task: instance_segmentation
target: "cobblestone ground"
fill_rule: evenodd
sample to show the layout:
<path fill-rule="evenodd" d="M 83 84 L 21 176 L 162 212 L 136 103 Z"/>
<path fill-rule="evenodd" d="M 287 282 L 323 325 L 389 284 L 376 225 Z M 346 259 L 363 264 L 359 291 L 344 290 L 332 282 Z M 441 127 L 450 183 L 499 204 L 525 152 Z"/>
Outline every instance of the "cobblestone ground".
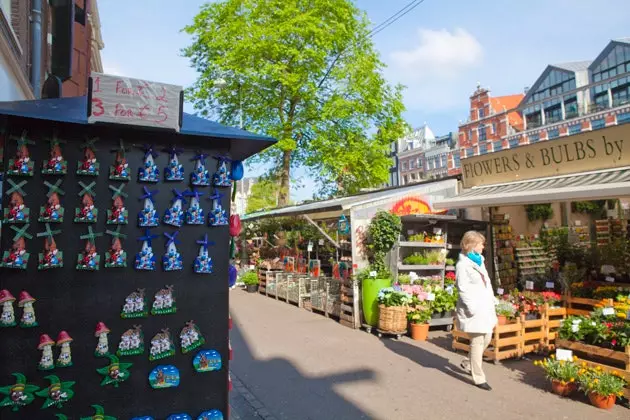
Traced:
<path fill-rule="evenodd" d="M 380 339 L 363 331 L 350 329 L 324 317 L 257 294 L 248 294 L 240 290 L 232 290 L 230 294 L 230 309 L 234 324 L 231 334 L 234 359 L 231 365 L 234 392 L 232 396 L 233 418 L 242 420 L 259 419 L 273 420 L 368 419 L 398 420 L 403 419 L 464 419 L 509 420 L 526 419 L 565 420 L 630 419 L 630 410 L 618 405 L 610 411 L 596 410 L 580 393 L 572 399 L 562 399 L 549 392 L 547 383 L 541 371 L 528 360 L 510 361 L 499 365 L 483 364 L 487 377 L 494 390 L 490 392 L 477 389 L 458 367 L 463 355 L 450 351 L 450 340 L 445 332 L 432 331 L 428 342 L 417 342 L 404 338 L 398 341 L 387 338 Z"/>

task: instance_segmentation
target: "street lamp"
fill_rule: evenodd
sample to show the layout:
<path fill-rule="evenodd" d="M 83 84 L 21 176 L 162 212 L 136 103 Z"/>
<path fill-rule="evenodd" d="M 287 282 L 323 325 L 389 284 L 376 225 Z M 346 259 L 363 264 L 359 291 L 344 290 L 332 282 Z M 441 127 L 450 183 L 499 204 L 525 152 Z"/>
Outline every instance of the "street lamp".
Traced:
<path fill-rule="evenodd" d="M 242 99 L 241 90 L 242 84 L 239 79 L 238 84 L 238 96 L 239 118 L 239 128 L 243 130 L 243 116 Z M 226 88 L 228 84 L 226 80 L 222 78 L 214 80 L 213 84 L 216 88 L 221 89 Z"/>

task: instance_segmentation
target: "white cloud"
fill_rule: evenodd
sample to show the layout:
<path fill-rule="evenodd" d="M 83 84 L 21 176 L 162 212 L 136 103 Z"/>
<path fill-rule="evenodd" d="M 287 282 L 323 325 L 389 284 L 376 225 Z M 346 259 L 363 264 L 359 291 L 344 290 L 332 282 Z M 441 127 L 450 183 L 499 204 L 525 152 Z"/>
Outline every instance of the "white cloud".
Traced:
<path fill-rule="evenodd" d="M 105 74 L 107 74 L 117 76 L 127 76 L 129 75 L 125 75 L 123 69 L 115 63 L 107 62 L 109 63 L 103 63 L 103 70 Z"/>

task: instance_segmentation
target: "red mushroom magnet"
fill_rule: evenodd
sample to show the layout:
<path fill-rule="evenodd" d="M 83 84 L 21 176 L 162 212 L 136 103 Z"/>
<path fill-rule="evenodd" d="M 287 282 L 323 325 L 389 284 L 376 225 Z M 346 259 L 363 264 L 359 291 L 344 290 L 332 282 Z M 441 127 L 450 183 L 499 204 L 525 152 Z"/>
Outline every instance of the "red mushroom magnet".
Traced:
<path fill-rule="evenodd" d="M 12 327 L 16 325 L 13 303 L 15 300 L 15 298 L 8 290 L 4 289 L 0 291 L 0 302 L 2 305 L 2 311 L 0 317 L 0 327 Z"/>
<path fill-rule="evenodd" d="M 20 327 L 25 328 L 30 328 L 38 326 L 34 309 L 33 304 L 36 300 L 26 291 L 22 291 L 19 296 L 18 306 L 23 308 L 23 313 L 20 322 Z"/>
<path fill-rule="evenodd" d="M 94 335 L 98 338 L 97 346 L 94 353 L 96 357 L 105 357 L 109 355 L 109 350 L 108 335 L 111 331 L 106 325 L 106 324 L 102 322 L 98 322 Z"/>
<path fill-rule="evenodd" d="M 61 331 L 58 336 L 56 345 L 61 347 L 61 351 L 57 360 L 56 365 L 58 367 L 67 367 L 72 366 L 72 362 L 70 344 L 73 340 L 69 334 L 65 331 Z"/>
<path fill-rule="evenodd" d="M 50 370 L 54 368 L 54 362 L 52 350 L 52 346 L 55 345 L 55 341 L 51 339 L 49 335 L 45 334 L 41 334 L 38 349 L 43 352 L 39 362 L 38 367 L 39 370 Z"/>

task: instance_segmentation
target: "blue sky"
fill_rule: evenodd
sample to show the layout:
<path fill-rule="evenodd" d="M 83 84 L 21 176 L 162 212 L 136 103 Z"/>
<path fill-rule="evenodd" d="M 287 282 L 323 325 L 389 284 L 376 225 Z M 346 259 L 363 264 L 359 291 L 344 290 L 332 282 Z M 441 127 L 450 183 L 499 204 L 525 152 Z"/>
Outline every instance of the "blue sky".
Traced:
<path fill-rule="evenodd" d="M 384 62 L 388 65 L 385 74 L 389 82 L 407 85 L 405 93 L 406 119 L 414 127 L 427 123 L 437 135 L 457 130 L 458 122 L 467 118 L 469 97 L 478 82 L 490 88 L 494 96 L 520 93 L 526 85 L 530 87 L 548 64 L 593 59 L 612 38 L 630 36 L 627 18 L 630 14 L 630 0 L 531 0 L 527 1 L 485 0 L 426 0 L 422 4 L 376 36 L 374 40 Z M 102 55 L 105 72 L 186 86 L 194 82 L 197 74 L 180 55 L 180 49 L 190 43 L 188 36 L 178 31 L 192 21 L 203 0 L 189 0 L 177 2 L 162 0 L 140 0 L 128 1 L 100 0 L 98 3 L 105 46 Z M 409 0 L 356 0 L 357 6 L 365 10 L 373 24 L 378 24 L 409 3 Z M 296 174 L 301 180 L 292 191 L 292 200 L 311 198 L 313 183 L 300 169 Z M 193 112 L 188 105 L 186 111 Z"/>

